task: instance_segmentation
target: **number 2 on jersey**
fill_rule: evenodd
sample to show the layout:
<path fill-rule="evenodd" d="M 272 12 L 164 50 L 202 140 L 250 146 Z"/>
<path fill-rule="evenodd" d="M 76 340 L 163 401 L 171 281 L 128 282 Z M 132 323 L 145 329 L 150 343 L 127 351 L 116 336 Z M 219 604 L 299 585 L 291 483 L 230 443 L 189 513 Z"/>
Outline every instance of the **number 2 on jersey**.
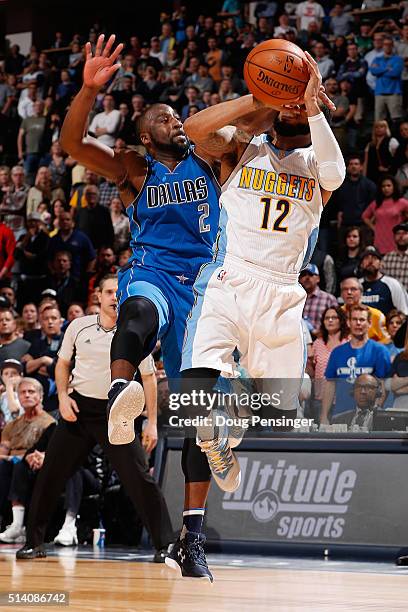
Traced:
<path fill-rule="evenodd" d="M 282 199 L 276 202 L 276 210 L 281 212 L 274 222 L 272 227 L 272 231 L 276 231 L 285 233 L 289 230 L 287 227 L 282 225 L 282 224 L 286 217 L 290 214 L 291 206 L 290 202 L 286 200 Z M 264 197 L 260 200 L 264 207 L 262 221 L 261 225 L 261 229 L 265 230 L 269 229 L 268 227 L 271 210 L 271 206 L 273 199 L 269 197 Z"/>

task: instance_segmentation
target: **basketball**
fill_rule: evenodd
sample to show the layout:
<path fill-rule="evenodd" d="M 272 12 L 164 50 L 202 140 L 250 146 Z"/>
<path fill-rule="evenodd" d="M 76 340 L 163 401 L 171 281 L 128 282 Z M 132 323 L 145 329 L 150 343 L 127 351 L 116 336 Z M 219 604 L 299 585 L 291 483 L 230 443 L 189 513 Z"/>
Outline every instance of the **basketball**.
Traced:
<path fill-rule="evenodd" d="M 244 66 L 244 77 L 249 90 L 257 99 L 268 105 L 273 104 L 279 106 L 290 103 L 304 94 L 309 77 L 309 72 L 305 62 L 306 57 L 302 50 L 295 44 L 282 39 L 271 39 L 261 43 L 251 50 L 246 59 Z"/>

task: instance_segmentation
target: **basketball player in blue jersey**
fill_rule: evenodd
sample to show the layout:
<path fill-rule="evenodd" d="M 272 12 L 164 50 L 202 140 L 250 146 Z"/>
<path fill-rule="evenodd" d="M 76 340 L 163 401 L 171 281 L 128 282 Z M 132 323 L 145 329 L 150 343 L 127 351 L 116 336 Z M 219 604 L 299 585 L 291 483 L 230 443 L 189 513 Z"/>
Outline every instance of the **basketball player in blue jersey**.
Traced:
<path fill-rule="evenodd" d="M 119 273 L 118 301 L 120 306 L 117 328 L 111 347 L 111 386 L 108 405 L 109 415 L 108 431 L 111 444 L 125 444 L 135 439 L 133 419 L 140 415 L 144 405 L 143 388 L 133 377 L 142 359 L 151 352 L 159 337 L 161 341 L 165 369 L 169 379 L 179 376 L 182 346 L 186 318 L 193 304 L 193 284 L 201 265 L 211 260 L 219 213 L 219 187 L 212 170 L 217 157 L 204 153 L 205 160 L 196 154 L 185 133 L 179 117 L 171 107 L 161 104 L 152 105 L 142 116 L 139 125 L 140 140 L 148 152 L 146 158 L 131 150 L 117 153 L 86 134 L 88 117 L 99 91 L 112 77 L 119 66 L 116 61 L 123 47 L 120 43 L 113 51 L 115 37 L 111 36 L 105 46 L 102 34 L 98 39 L 94 55 L 87 43 L 83 87 L 72 102 L 61 132 L 61 144 L 73 157 L 88 168 L 116 183 L 130 220 L 133 254 L 129 262 Z M 184 524 L 190 529 L 189 514 L 191 510 L 191 531 L 183 541 L 184 576 L 210 579 L 201 540 L 195 536 L 195 510 L 208 488 L 207 476 L 208 466 L 206 457 L 192 439 L 186 439 L 183 448 L 182 463 L 186 481 Z M 271 109 L 260 109 L 252 104 L 252 96 L 248 96 L 241 115 L 243 124 L 270 121 Z M 157 439 L 156 415 L 148 415 L 144 437 Z M 95 136 L 104 135 L 101 128 Z"/>

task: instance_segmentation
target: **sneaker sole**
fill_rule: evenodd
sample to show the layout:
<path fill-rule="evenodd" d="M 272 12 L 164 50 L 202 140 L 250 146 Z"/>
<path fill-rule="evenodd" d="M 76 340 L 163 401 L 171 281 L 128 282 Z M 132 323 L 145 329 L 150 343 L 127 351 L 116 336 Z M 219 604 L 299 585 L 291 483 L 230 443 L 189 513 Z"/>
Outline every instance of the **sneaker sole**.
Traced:
<path fill-rule="evenodd" d="M 241 475 L 242 477 L 241 470 L 240 470 L 235 483 L 233 486 L 224 486 L 228 483 L 225 483 L 227 482 L 220 479 L 213 473 L 212 474 L 213 477 L 220 489 L 224 491 L 225 492 L 232 493 L 236 491 L 239 487 L 241 483 Z"/>
<path fill-rule="evenodd" d="M 199 580 L 206 581 L 212 584 L 212 583 L 211 579 L 207 576 L 197 577 L 191 577 L 183 576 L 182 573 L 181 569 L 178 563 L 174 560 L 166 556 L 165 560 L 165 564 L 171 569 L 177 572 L 178 572 L 180 578 L 184 580 L 191 580 L 195 581 Z"/>
<path fill-rule="evenodd" d="M 133 422 L 142 413 L 145 403 L 145 398 L 143 388 L 137 381 L 132 381 L 118 396 L 110 409 L 108 423 L 108 434 L 109 442 L 114 445 L 130 444 L 135 438 Z"/>

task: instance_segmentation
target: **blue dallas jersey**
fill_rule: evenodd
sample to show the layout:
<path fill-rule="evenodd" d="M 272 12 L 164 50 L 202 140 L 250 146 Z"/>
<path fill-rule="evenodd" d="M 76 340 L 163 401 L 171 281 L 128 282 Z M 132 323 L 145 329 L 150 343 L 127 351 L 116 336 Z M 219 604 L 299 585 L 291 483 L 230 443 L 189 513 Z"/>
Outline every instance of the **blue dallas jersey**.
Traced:
<path fill-rule="evenodd" d="M 167 166 L 148 155 L 146 159 L 148 164 L 146 178 L 142 188 L 135 200 L 126 210 L 130 220 L 132 256 L 131 261 L 136 261 L 138 265 L 163 270 L 171 274 L 184 273 L 195 278 L 200 266 L 212 259 L 212 249 L 218 227 L 220 187 L 209 164 L 196 155 L 192 147 L 171 173 Z"/>

